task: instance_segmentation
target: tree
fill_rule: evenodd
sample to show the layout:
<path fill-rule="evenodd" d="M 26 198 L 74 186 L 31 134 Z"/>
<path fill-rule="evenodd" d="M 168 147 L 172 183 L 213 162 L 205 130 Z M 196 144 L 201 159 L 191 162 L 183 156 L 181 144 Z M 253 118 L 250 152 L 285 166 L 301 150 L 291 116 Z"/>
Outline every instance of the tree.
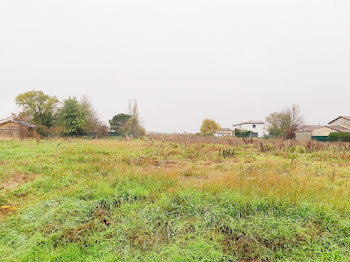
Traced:
<path fill-rule="evenodd" d="M 204 119 L 201 127 L 200 130 L 202 136 L 212 135 L 217 131 L 221 130 L 221 129 L 220 125 L 213 120 L 209 119 Z"/>
<path fill-rule="evenodd" d="M 72 136 L 91 135 L 99 138 L 107 135 L 108 131 L 108 127 L 98 119 L 96 111 L 87 97 L 83 96 L 79 101 L 75 98 L 69 98 L 64 101 L 64 105 L 60 110 L 58 116 L 58 124 L 61 125 L 62 130 L 62 134 L 66 136 Z"/>
<path fill-rule="evenodd" d="M 283 136 L 285 131 L 290 127 L 290 122 L 289 115 L 285 112 L 272 112 L 266 119 L 267 124 L 268 122 L 268 131 L 270 135 L 271 136 L 275 137 L 279 137 Z"/>
<path fill-rule="evenodd" d="M 300 111 L 300 107 L 298 105 L 294 104 L 288 110 L 290 116 L 291 122 L 291 126 L 293 129 L 297 129 L 298 128 L 304 124 L 304 119 Z"/>
<path fill-rule="evenodd" d="M 19 94 L 16 98 L 16 103 L 22 110 L 20 117 L 31 121 L 35 124 L 41 125 L 45 126 L 49 128 L 53 126 L 57 111 L 59 100 L 55 96 L 51 97 L 43 92 L 41 91 L 37 91 L 33 90 L 33 91 L 26 92 L 22 94 Z"/>
<path fill-rule="evenodd" d="M 83 133 L 86 134 L 95 134 L 102 124 L 100 122 L 97 116 L 96 110 L 95 109 L 87 96 L 82 96 L 82 97 L 79 102 L 80 107 L 82 112 L 85 117 L 85 123 L 83 127 Z"/>
<path fill-rule="evenodd" d="M 60 111 L 60 119 L 63 126 L 63 132 L 62 130 L 63 135 L 68 136 L 77 136 L 84 135 L 85 133 L 84 127 L 86 126 L 87 112 L 79 103 L 76 98 L 69 98 L 64 101 L 64 105 Z"/>
<path fill-rule="evenodd" d="M 121 113 L 116 115 L 110 120 L 109 119 L 109 123 L 112 129 L 114 129 L 118 135 L 120 135 L 124 136 L 127 130 L 126 128 L 126 124 L 128 121 L 132 116 L 128 114 Z"/>
<path fill-rule="evenodd" d="M 145 129 L 141 126 L 139 116 L 138 105 L 136 100 L 130 100 L 129 103 L 129 113 L 131 116 L 128 120 L 125 125 L 126 129 L 124 130 L 126 130 L 125 134 L 133 136 L 135 138 L 145 135 Z"/>
<path fill-rule="evenodd" d="M 102 138 L 108 136 L 108 127 L 104 124 L 103 124 L 100 122 L 99 122 L 94 132 L 94 137 L 97 138 Z"/>
<path fill-rule="evenodd" d="M 274 137 L 283 137 L 287 139 L 291 139 L 295 137 L 295 132 L 304 122 L 298 105 L 293 105 L 285 109 L 280 112 L 275 112 L 270 114 L 266 119 L 266 120 L 269 125 L 268 130 L 270 135 Z"/>

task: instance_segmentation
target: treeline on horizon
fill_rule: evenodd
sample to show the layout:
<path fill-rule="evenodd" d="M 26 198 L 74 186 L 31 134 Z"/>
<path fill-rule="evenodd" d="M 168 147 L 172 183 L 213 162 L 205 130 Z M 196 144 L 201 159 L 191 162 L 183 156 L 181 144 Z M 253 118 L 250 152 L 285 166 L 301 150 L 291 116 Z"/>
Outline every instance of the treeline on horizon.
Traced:
<path fill-rule="evenodd" d="M 109 120 L 110 128 L 99 119 L 95 109 L 87 96 L 83 96 L 79 101 L 76 97 L 69 97 L 61 101 L 55 96 L 49 96 L 42 91 L 32 90 L 18 95 L 15 100 L 17 105 L 20 109 L 20 113 L 16 117 L 20 120 L 30 122 L 36 125 L 35 129 L 35 133 L 43 137 L 51 137 L 64 136 L 69 137 L 90 136 L 100 138 L 112 134 L 116 136 L 128 136 L 136 138 L 143 136 L 146 132 L 140 122 L 137 100 L 129 100 L 129 113 L 121 112 L 115 115 Z M 295 132 L 304 122 L 298 105 L 293 105 L 278 112 L 271 113 L 266 119 L 268 126 L 269 137 L 282 138 L 290 139 L 295 137 Z M 221 129 L 220 125 L 212 119 L 204 119 L 200 128 L 200 132 L 195 135 L 209 136 Z M 239 137 L 250 137 L 249 131 L 242 130 L 238 130 Z M 114 132 L 109 133 L 110 130 Z"/>
<path fill-rule="evenodd" d="M 110 127 L 109 127 L 99 119 L 95 109 L 87 96 L 83 96 L 79 101 L 76 97 L 69 97 L 61 101 L 55 96 L 50 96 L 41 91 L 34 90 L 18 94 L 15 101 L 20 110 L 17 119 L 35 124 L 35 130 L 34 135 L 38 137 L 74 137 L 89 136 L 95 138 L 102 138 L 110 135 L 137 138 L 144 136 L 146 131 L 141 124 L 139 116 L 138 105 L 136 100 L 129 100 L 128 113 L 121 112 L 113 116 L 109 121 Z M 270 113 L 266 118 L 268 134 L 264 137 L 271 138 L 294 139 L 296 131 L 305 123 L 302 115 L 299 106 L 295 104 L 278 112 Z M 222 130 L 220 126 L 216 121 L 208 118 L 204 119 L 200 128 L 200 132 L 191 135 L 204 136 L 212 136 L 216 132 Z M 332 133 L 329 138 L 329 141 L 337 141 L 350 142 L 350 133 Z M 235 132 L 236 137 L 246 138 L 251 136 L 251 131 L 236 129 Z"/>
<path fill-rule="evenodd" d="M 20 109 L 20 113 L 16 117 L 20 120 L 30 122 L 36 125 L 35 129 L 35 133 L 40 136 L 46 137 L 65 136 L 71 137 L 86 136 L 90 136 L 100 138 L 109 135 L 109 127 L 98 118 L 96 111 L 88 97 L 84 96 L 79 100 L 75 97 L 69 97 L 61 101 L 55 96 L 50 96 L 41 91 L 32 90 L 18 95 L 15 100 L 17 105 Z M 129 100 L 129 112 L 116 114 L 109 122 L 110 127 L 114 134 L 121 136 L 130 136 L 137 138 L 145 134 L 145 130 L 142 126 L 139 119 L 138 105 L 136 100 Z"/>

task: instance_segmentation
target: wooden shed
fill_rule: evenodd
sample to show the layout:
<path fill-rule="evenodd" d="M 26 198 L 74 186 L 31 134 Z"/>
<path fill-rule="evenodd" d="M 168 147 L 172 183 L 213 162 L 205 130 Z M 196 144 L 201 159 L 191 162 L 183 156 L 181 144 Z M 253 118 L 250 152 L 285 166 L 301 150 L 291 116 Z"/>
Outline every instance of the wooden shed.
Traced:
<path fill-rule="evenodd" d="M 18 138 L 22 138 L 31 137 L 33 134 L 33 132 L 35 125 L 32 124 L 24 121 L 19 120 L 12 116 L 12 117 L 7 118 L 2 120 L 0 120 L 0 137 Z"/>

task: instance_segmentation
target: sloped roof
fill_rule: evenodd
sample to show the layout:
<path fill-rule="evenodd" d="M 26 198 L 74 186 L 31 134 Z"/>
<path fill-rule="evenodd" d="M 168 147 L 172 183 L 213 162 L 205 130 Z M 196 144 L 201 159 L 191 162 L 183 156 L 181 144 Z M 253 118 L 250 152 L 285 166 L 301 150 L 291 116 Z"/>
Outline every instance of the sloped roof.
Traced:
<path fill-rule="evenodd" d="M 237 124 L 232 125 L 235 126 L 247 124 L 265 124 L 265 122 L 261 121 L 257 121 L 249 120 L 251 121 L 244 122 Z"/>
<path fill-rule="evenodd" d="M 295 131 L 298 132 L 312 132 L 316 130 L 324 127 L 325 126 L 317 125 L 307 125 L 303 126 L 297 130 Z"/>
<path fill-rule="evenodd" d="M 224 131 L 228 132 L 233 131 L 229 128 L 223 128 L 219 131 Z"/>
<path fill-rule="evenodd" d="M 341 118 L 343 118 L 350 121 L 350 116 L 339 116 L 339 117 L 335 119 L 328 123 L 329 124 L 330 124 Z"/>
<path fill-rule="evenodd" d="M 232 132 L 232 130 L 219 130 L 221 131 L 216 131 L 215 134 L 227 134 Z"/>
<path fill-rule="evenodd" d="M 312 132 L 321 128 L 328 128 L 334 130 L 338 132 L 350 132 L 350 127 L 343 126 L 339 125 L 333 125 L 335 126 L 330 125 L 326 126 L 318 125 L 307 125 L 302 127 L 295 131 L 300 133 L 303 132 Z"/>
<path fill-rule="evenodd" d="M 8 117 L 8 118 L 0 120 L 0 124 L 6 123 L 8 122 L 12 122 L 20 125 L 29 127 L 33 128 L 36 126 L 32 124 L 24 121 L 21 121 L 13 117 Z"/>
<path fill-rule="evenodd" d="M 336 125 L 334 126 L 326 126 L 329 128 L 335 130 L 339 132 L 350 132 L 350 127 L 343 126 L 341 125 Z"/>

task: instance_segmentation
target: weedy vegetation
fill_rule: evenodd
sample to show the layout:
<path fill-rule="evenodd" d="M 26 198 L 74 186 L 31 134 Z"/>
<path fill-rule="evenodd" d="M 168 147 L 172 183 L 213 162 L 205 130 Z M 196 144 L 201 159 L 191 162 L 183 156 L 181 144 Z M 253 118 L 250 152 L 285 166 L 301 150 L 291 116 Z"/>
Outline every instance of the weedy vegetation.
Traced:
<path fill-rule="evenodd" d="M 129 141 L 114 139 L 93 140 L 83 139 L 56 139 L 36 141 L 31 140 L 15 141 L 0 141 L 0 206 L 5 207 L 0 210 L 0 261 L 350 261 L 350 143 L 300 143 L 275 140 L 227 139 L 206 138 L 186 136 L 160 136 Z"/>

